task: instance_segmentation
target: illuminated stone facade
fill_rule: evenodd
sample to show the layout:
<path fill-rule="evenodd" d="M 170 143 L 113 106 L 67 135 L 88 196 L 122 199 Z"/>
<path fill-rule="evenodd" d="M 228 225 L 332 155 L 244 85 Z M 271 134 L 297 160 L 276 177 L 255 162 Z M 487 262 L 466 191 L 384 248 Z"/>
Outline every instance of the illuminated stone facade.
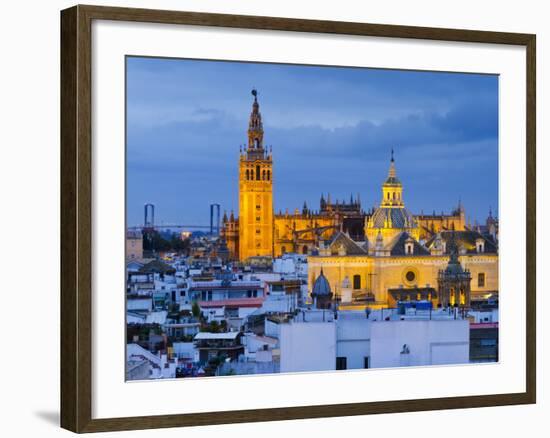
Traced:
<path fill-rule="evenodd" d="M 423 239 L 417 221 L 406 209 L 402 194 L 402 185 L 397 178 L 393 155 L 388 178 L 382 186 L 382 200 L 379 208 L 366 218 L 365 241 L 356 243 L 347 233 L 337 233 L 329 243 L 319 248 L 318 255 L 308 256 L 309 284 L 310 290 L 322 271 L 329 282 L 336 298 L 344 302 L 343 307 L 394 307 L 397 301 L 408 300 L 429 300 L 435 305 L 469 305 L 471 300 L 479 300 L 498 296 L 498 240 L 495 233 L 489 232 L 499 224 L 493 219 L 487 223 L 495 226 L 472 230 L 464 226 L 441 225 L 437 233 L 426 232 Z M 352 289 L 352 300 L 342 299 L 350 285 Z M 456 279 L 442 274 L 451 271 L 457 275 Z"/>
<path fill-rule="evenodd" d="M 398 178 L 395 161 L 392 153 L 388 175 L 382 186 L 382 198 L 378 208 L 364 213 L 358 195 L 347 202 L 334 201 L 321 195 L 319 209 L 313 212 L 305 203 L 301 211 L 275 213 L 273 209 L 273 155 L 264 146 L 264 134 L 257 96 L 253 91 L 254 99 L 248 130 L 248 146 L 240 153 L 239 168 L 239 217 L 223 215 L 222 237 L 226 241 L 231 260 L 245 260 L 258 257 L 277 257 L 287 252 L 308 254 L 308 284 L 311 291 L 322 270 L 335 299 L 344 307 L 392 307 L 400 300 L 430 300 L 435 305 L 460 304 L 460 289 L 464 291 L 463 303 L 498 296 L 498 222 L 490 213 L 486 225 L 472 227 L 466 223 L 464 209 L 461 203 L 448 215 L 413 215 L 405 206 L 403 184 Z M 456 286 L 445 285 L 440 274 L 450 266 L 452 247 L 456 248 L 456 261 L 469 277 L 469 289 L 463 284 Z M 458 292 L 450 299 L 451 286 Z"/>
<path fill-rule="evenodd" d="M 239 257 L 243 260 L 256 256 L 272 256 L 273 252 L 273 179 L 272 156 L 264 147 L 264 136 L 263 125 L 258 103 L 256 90 L 253 90 L 254 100 L 249 122 L 247 147 L 240 153 L 239 172 L 239 210 L 238 237 Z"/>

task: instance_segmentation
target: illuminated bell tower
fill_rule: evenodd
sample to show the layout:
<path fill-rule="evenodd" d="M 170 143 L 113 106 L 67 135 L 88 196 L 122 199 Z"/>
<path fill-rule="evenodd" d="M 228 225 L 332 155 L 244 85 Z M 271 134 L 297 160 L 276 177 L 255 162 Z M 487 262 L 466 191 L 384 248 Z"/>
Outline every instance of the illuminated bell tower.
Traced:
<path fill-rule="evenodd" d="M 254 88 L 252 92 L 254 100 L 250 117 L 248 131 L 248 143 L 246 149 L 240 153 L 239 178 L 239 258 L 243 261 L 252 256 L 273 256 L 273 233 L 272 158 L 271 153 L 264 149 L 263 134 L 264 134 L 262 120 L 257 97 L 257 92 Z"/>
<path fill-rule="evenodd" d="M 404 208 L 404 204 L 402 196 L 403 194 L 403 189 L 401 181 L 397 178 L 395 166 L 395 162 L 392 148 L 390 166 L 387 179 L 382 186 L 382 198 L 381 207 L 386 208 Z"/>

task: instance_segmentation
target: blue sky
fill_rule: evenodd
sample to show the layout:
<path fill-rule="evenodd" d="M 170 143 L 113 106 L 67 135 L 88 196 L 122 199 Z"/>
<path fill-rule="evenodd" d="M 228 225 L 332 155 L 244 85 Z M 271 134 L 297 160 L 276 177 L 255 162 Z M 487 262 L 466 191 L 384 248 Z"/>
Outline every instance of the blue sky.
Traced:
<path fill-rule="evenodd" d="M 310 207 L 318 208 L 320 194 L 330 192 L 332 199 L 349 199 L 351 193 L 360 193 L 364 209 L 379 205 L 381 193 L 380 186 L 387 174 L 391 148 L 395 150 L 397 173 L 403 183 L 406 206 L 414 213 L 449 212 L 461 199 L 472 222 L 485 220 L 490 206 L 498 213 L 498 77 L 487 75 L 267 64 L 131 57 L 127 59 L 127 212 L 129 225 L 143 224 L 143 204 L 154 202 L 156 223 L 208 224 L 209 204 L 216 201 L 223 210 L 238 212 L 238 146 L 246 142 L 247 123 L 252 103 L 251 88 L 256 87 L 263 119 L 265 145 L 272 145 L 274 161 L 274 206 L 276 210 L 301 208 L 305 199 Z"/>

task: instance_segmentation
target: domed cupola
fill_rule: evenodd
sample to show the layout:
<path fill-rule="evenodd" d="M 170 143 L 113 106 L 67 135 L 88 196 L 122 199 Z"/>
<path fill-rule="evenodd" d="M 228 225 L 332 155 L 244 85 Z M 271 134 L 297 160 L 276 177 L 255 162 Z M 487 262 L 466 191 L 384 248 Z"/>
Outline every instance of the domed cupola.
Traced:
<path fill-rule="evenodd" d="M 320 309 L 330 309 L 333 293 L 332 293 L 330 284 L 328 280 L 325 276 L 322 267 L 320 274 L 314 282 L 312 291 L 311 295 L 314 301 L 315 306 Z"/>
<path fill-rule="evenodd" d="M 385 240 L 391 239 L 401 232 L 406 231 L 417 240 L 418 238 L 418 226 L 414 217 L 405 207 L 403 196 L 403 187 L 401 182 L 397 176 L 393 148 L 391 154 L 390 166 L 388 176 L 382 186 L 382 199 L 380 205 L 368 219 L 366 223 L 366 227 L 365 231 L 368 239 L 371 241 L 375 240 L 380 230 Z"/>

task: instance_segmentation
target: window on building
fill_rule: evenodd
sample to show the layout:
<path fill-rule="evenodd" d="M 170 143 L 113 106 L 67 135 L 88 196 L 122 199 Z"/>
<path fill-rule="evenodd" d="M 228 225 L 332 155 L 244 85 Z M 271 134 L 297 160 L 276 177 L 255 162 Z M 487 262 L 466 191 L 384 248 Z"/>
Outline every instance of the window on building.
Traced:
<path fill-rule="evenodd" d="M 284 254 L 286 253 L 286 248 L 287 247 L 283 246 L 281 248 L 281 253 Z"/>
<path fill-rule="evenodd" d="M 336 360 L 336 370 L 346 370 L 347 368 L 347 358 L 345 357 L 337 357 Z"/>
<path fill-rule="evenodd" d="M 485 284 L 486 280 L 485 273 L 479 273 L 478 276 L 478 287 L 485 287 Z"/>
<path fill-rule="evenodd" d="M 353 278 L 353 289 L 361 289 L 361 276 L 359 275 L 354 275 Z"/>
<path fill-rule="evenodd" d="M 260 171 L 261 173 L 260 167 L 258 164 L 256 167 L 256 180 L 260 180 Z"/>
<path fill-rule="evenodd" d="M 260 234 L 261 232 L 261 230 L 260 229 L 256 229 L 256 234 Z"/>
<path fill-rule="evenodd" d="M 249 170 L 247 168 L 246 173 L 246 180 L 249 180 L 250 176 Z"/>
<path fill-rule="evenodd" d="M 257 204 L 259 205 L 256 205 L 256 209 L 259 210 L 261 209 L 261 205 Z"/>
<path fill-rule="evenodd" d="M 371 357 L 367 356 L 365 357 L 364 358 L 364 368 L 366 369 L 370 368 L 370 358 Z"/>
<path fill-rule="evenodd" d="M 257 220 L 259 222 L 261 219 L 260 215 L 259 217 L 258 215 L 256 218 L 256 222 Z"/>
<path fill-rule="evenodd" d="M 267 172 L 267 179 L 269 182 L 271 175 L 271 173 L 269 169 Z"/>
<path fill-rule="evenodd" d="M 481 339 L 480 342 L 480 346 L 485 347 L 496 347 L 497 345 L 497 340 L 495 339 Z"/>
<path fill-rule="evenodd" d="M 262 180 L 266 180 L 266 172 L 264 169 L 262 172 Z"/>
<path fill-rule="evenodd" d="M 304 245 L 302 249 L 302 253 L 304 254 L 308 254 L 308 249 L 307 245 Z"/>

